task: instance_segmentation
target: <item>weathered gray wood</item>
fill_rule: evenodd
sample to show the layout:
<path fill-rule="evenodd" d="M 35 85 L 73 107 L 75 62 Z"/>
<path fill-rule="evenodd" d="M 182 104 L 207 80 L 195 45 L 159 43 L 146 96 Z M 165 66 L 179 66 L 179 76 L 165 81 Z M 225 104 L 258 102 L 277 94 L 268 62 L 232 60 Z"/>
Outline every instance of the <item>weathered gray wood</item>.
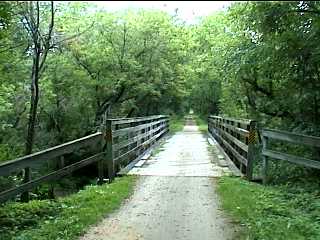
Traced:
<path fill-rule="evenodd" d="M 266 155 L 262 154 L 262 178 L 263 184 L 266 184 L 267 183 L 268 171 L 268 160 Z M 266 136 L 262 136 L 262 143 L 263 147 L 262 152 L 266 150 L 267 149 L 267 145 L 268 139 Z"/>
<path fill-rule="evenodd" d="M 233 126 L 229 124 L 225 124 L 223 123 L 218 125 L 221 126 L 220 128 L 222 129 L 222 127 L 226 128 L 227 128 L 237 133 L 243 135 L 241 136 L 247 137 L 249 135 L 249 131 L 246 130 L 238 127 Z M 212 121 L 214 120 L 210 120 L 210 122 Z"/>
<path fill-rule="evenodd" d="M 263 147 L 262 152 L 263 166 L 262 171 L 263 183 L 266 184 L 268 176 L 267 177 L 268 159 L 269 158 L 286 161 L 297 164 L 307 167 L 313 168 L 320 169 L 320 161 L 300 157 L 293 155 L 267 149 L 267 142 L 268 138 L 297 144 L 310 146 L 315 147 L 320 147 L 320 137 L 308 136 L 306 135 L 293 133 L 285 131 L 267 129 L 263 129 L 262 132 Z"/>
<path fill-rule="evenodd" d="M 248 119 L 234 119 L 225 117 L 215 116 L 211 116 L 213 115 L 209 116 L 210 119 L 214 119 L 222 121 L 223 120 L 227 120 L 231 122 L 238 123 L 240 123 L 245 129 L 249 124 L 250 126 L 250 121 L 252 120 Z"/>
<path fill-rule="evenodd" d="M 61 168 L 65 167 L 65 160 L 63 155 L 59 157 L 58 167 Z"/>
<path fill-rule="evenodd" d="M 222 132 L 223 135 L 225 136 L 239 147 L 246 152 L 248 152 L 248 146 L 244 143 L 237 139 L 237 138 L 226 132 Z"/>
<path fill-rule="evenodd" d="M 320 147 L 320 137 L 308 136 L 306 135 L 293 133 L 285 131 L 275 130 L 267 129 L 263 129 L 262 132 L 262 136 L 264 136 L 275 139 L 280 140 L 286 141 L 288 142 L 300 144 L 307 145 L 314 147 Z"/>
<path fill-rule="evenodd" d="M 266 149 L 265 148 L 262 152 L 262 155 L 265 156 L 272 158 L 286 161 L 301 165 L 307 167 L 318 169 L 320 169 L 320 161 L 314 160 L 296 156 L 295 155 L 287 154 L 280 152 L 275 151 Z"/>
<path fill-rule="evenodd" d="M 225 149 L 226 153 L 230 154 L 230 157 L 234 162 L 239 164 L 240 171 L 244 173 L 249 181 L 253 176 L 253 167 L 255 156 L 255 150 L 254 145 L 256 144 L 249 141 L 250 137 L 254 136 L 256 129 L 256 122 L 252 120 L 246 119 L 233 119 L 224 117 L 216 116 L 208 116 L 208 128 L 210 133 L 217 138 L 221 142 Z"/>
<path fill-rule="evenodd" d="M 114 180 L 115 176 L 115 170 L 113 152 L 113 145 L 112 126 L 112 120 L 107 120 L 106 123 L 106 158 L 108 170 L 108 177 L 110 182 L 112 182 Z"/>
<path fill-rule="evenodd" d="M 122 124 L 135 123 L 144 121 L 149 120 L 154 120 L 164 118 L 162 119 L 167 118 L 167 116 L 162 115 L 156 116 L 155 116 L 143 118 L 127 119 L 120 120 L 114 119 L 107 119 L 113 122 L 113 125 L 118 125 Z"/>
<path fill-rule="evenodd" d="M 251 181 L 253 176 L 253 167 L 255 158 L 254 149 L 256 139 L 257 135 L 256 137 L 257 124 L 256 121 L 251 121 L 249 127 L 249 136 L 247 157 L 246 176 L 249 181 Z"/>
<path fill-rule="evenodd" d="M 242 172 L 239 169 L 231 159 L 229 155 L 225 152 L 224 148 L 217 142 L 217 140 L 212 133 L 210 133 L 208 134 L 211 139 L 215 139 L 213 140 L 217 143 L 216 145 L 219 150 L 222 154 L 225 160 L 227 161 L 228 165 L 234 176 L 243 176 Z"/>
<path fill-rule="evenodd" d="M 125 147 L 126 147 L 131 144 L 135 142 L 137 142 L 142 139 L 161 129 L 162 127 L 163 129 L 163 125 L 160 126 L 150 131 L 144 133 L 140 135 L 138 135 L 132 138 L 129 138 L 129 140 L 121 142 L 122 143 L 114 144 L 113 147 L 113 151 L 116 151 Z"/>
<path fill-rule="evenodd" d="M 146 140 L 138 145 L 134 148 L 123 154 L 116 159 L 115 160 L 115 161 L 119 161 L 119 159 L 123 158 L 137 151 L 142 148 L 145 148 L 150 147 L 151 144 L 156 141 L 157 138 L 165 134 L 167 131 L 166 127 L 165 127 L 160 130 L 162 131 L 155 135 L 153 134 L 155 133 L 150 134 L 148 140 Z"/>
<path fill-rule="evenodd" d="M 159 137 L 163 135 L 167 132 L 167 129 L 164 128 L 161 132 L 157 134 L 148 140 L 142 143 L 134 148 L 123 154 L 114 159 L 115 162 L 119 162 L 122 158 L 126 157 L 130 154 L 131 154 L 136 151 L 142 146 L 146 145 L 154 141 Z"/>
<path fill-rule="evenodd" d="M 28 167 L 24 169 L 24 174 L 23 183 L 27 183 L 31 181 L 31 169 L 32 168 Z M 30 195 L 28 191 L 26 191 L 22 193 L 21 197 L 21 201 L 24 202 L 28 202 L 30 198 Z"/>
<path fill-rule="evenodd" d="M 119 142 L 122 147 L 135 144 L 138 139 L 137 146 L 132 149 L 131 148 L 123 155 L 118 158 L 118 159 L 135 151 L 140 149 L 143 151 L 169 130 L 169 121 L 168 117 L 160 115 L 162 116 L 153 116 L 145 118 L 133 119 L 122 119 L 114 123 L 113 120 L 107 120 L 104 117 L 104 123 L 99 132 L 52 148 L 4 163 L 0 165 L 0 175 L 5 176 L 22 168 L 27 168 L 38 165 L 43 162 L 56 160 L 58 158 L 61 169 L 58 170 L 34 180 L 29 179 L 31 175 L 27 172 L 24 183 L 17 187 L 0 193 L 0 201 L 4 201 L 7 199 L 29 190 L 39 185 L 44 182 L 58 179 L 65 175 L 69 174 L 73 171 L 98 161 L 99 182 L 103 182 L 104 176 L 105 162 L 108 166 L 108 176 L 111 183 L 115 176 L 115 169 L 113 153 L 113 133 L 112 129 L 115 127 L 115 132 L 119 131 L 130 137 L 129 141 Z M 93 146 L 101 152 L 91 157 L 68 166 L 64 167 L 64 155 L 80 148 L 88 146 Z M 129 124 L 135 126 L 118 130 L 122 125 L 127 125 Z"/>
<path fill-rule="evenodd" d="M 162 119 L 162 120 L 157 121 L 144 124 L 133 127 L 130 127 L 117 130 L 113 131 L 113 137 L 116 137 L 126 135 L 129 133 L 140 131 L 140 130 L 148 128 L 151 126 L 161 123 L 163 123 L 167 121 L 166 119 Z"/>
<path fill-rule="evenodd" d="M 90 146 L 96 144 L 101 140 L 102 135 L 101 131 L 96 133 L 88 136 L 72 141 L 50 148 L 39 152 L 18 158 L 17 159 L 0 164 L 0 176 L 5 176 L 9 175 L 13 172 L 21 169 L 27 167 L 31 167 L 38 162 L 49 160 L 74 151 L 82 147 Z"/>
<path fill-rule="evenodd" d="M 110 120 L 114 123 L 123 122 L 121 121 L 128 120 L 137 120 L 146 121 L 155 119 L 161 117 L 168 117 L 165 115 L 151 115 L 153 116 L 141 117 L 125 118 L 108 118 L 108 120 Z"/>
<path fill-rule="evenodd" d="M 224 137 L 220 137 L 222 136 L 216 133 L 214 133 L 213 136 L 218 136 L 219 138 L 226 147 L 230 150 L 240 163 L 244 164 L 246 167 L 247 163 L 247 159 L 246 159 L 237 152 L 227 141 L 222 138 Z"/>
<path fill-rule="evenodd" d="M 102 157 L 98 162 L 97 164 L 98 176 L 98 180 L 97 184 L 101 185 L 102 183 L 103 185 L 106 173 L 106 163 L 105 158 L 106 152 L 105 154 L 106 142 L 106 122 L 108 114 L 107 110 L 103 115 L 102 123 L 100 126 L 100 132 L 102 133 L 102 137 L 98 147 L 99 149 L 99 151 L 104 152 L 103 156 Z"/>
<path fill-rule="evenodd" d="M 99 153 L 95 155 L 70 165 L 51 173 L 41 177 L 33 180 L 27 183 L 21 184 L 20 186 L 4 191 L 0 193 L 0 202 L 3 202 L 17 195 L 26 191 L 34 188 L 45 182 L 46 182 L 54 180 L 59 179 L 63 176 L 71 174 L 70 173 L 83 167 L 91 164 L 100 160 L 104 153 Z"/>

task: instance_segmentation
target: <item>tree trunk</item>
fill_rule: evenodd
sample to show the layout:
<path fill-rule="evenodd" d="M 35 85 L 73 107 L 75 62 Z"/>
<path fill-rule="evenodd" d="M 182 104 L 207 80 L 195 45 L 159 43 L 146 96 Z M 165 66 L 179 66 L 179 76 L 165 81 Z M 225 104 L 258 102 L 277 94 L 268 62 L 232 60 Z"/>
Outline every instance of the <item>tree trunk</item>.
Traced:
<path fill-rule="evenodd" d="M 35 49 L 35 55 L 33 63 L 32 79 L 31 90 L 30 109 L 29 113 L 28 128 L 26 142 L 25 154 L 27 155 L 32 153 L 34 137 L 35 133 L 35 127 L 37 111 L 39 99 L 39 89 L 38 85 L 39 79 L 39 57 L 40 55 L 38 49 Z"/>
<path fill-rule="evenodd" d="M 37 111 L 39 99 L 39 88 L 38 84 L 39 80 L 39 73 L 40 53 L 39 48 L 35 46 L 34 51 L 34 55 L 32 73 L 31 93 L 30 106 L 27 135 L 26 140 L 25 151 L 25 155 L 28 155 L 32 153 L 33 146 L 35 133 L 35 127 L 36 123 Z M 31 171 L 29 167 L 24 169 L 25 170 L 23 182 L 29 182 L 31 179 Z M 30 193 L 26 192 L 21 195 L 21 199 L 24 203 L 25 202 L 29 201 L 29 194 Z"/>
<path fill-rule="evenodd" d="M 46 35 L 42 35 L 40 29 L 40 6 L 39 2 L 34 2 L 26 3 L 27 8 L 25 13 L 23 16 L 25 20 L 25 26 L 26 30 L 30 35 L 33 45 L 33 59 L 31 81 L 31 94 L 29 115 L 27 131 L 25 150 L 25 154 L 28 155 L 32 153 L 34 143 L 35 133 L 35 129 L 37 118 L 37 113 L 39 98 L 39 87 L 38 85 L 40 76 L 40 72 L 43 68 L 50 48 L 50 42 L 52 34 L 54 23 L 54 4 L 51 0 L 51 17 L 49 25 L 48 32 Z M 23 182 L 29 182 L 31 179 L 31 172 L 29 166 L 24 170 L 25 172 Z M 30 193 L 26 192 L 21 195 L 21 201 L 29 201 L 29 194 Z"/>

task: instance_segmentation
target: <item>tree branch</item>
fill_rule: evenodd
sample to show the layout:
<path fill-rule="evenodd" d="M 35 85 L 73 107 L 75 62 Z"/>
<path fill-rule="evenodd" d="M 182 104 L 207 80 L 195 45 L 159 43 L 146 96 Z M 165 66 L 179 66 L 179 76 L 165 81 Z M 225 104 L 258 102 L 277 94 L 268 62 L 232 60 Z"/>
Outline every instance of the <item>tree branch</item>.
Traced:
<path fill-rule="evenodd" d="M 50 48 L 54 48 L 55 45 L 58 45 L 64 42 L 67 42 L 68 41 L 76 38 L 87 32 L 89 30 L 94 26 L 95 22 L 93 22 L 90 26 L 81 32 L 73 35 L 69 37 L 66 37 L 66 38 L 56 42 L 55 44 L 50 46 Z"/>
<path fill-rule="evenodd" d="M 52 35 L 54 24 L 54 15 L 55 13 L 54 8 L 54 4 L 52 0 L 51 3 L 51 18 L 49 27 L 48 34 L 47 38 L 45 39 L 44 46 L 43 54 L 41 62 L 39 68 L 39 72 L 41 72 L 43 68 L 45 62 L 50 48 L 50 42 Z"/>

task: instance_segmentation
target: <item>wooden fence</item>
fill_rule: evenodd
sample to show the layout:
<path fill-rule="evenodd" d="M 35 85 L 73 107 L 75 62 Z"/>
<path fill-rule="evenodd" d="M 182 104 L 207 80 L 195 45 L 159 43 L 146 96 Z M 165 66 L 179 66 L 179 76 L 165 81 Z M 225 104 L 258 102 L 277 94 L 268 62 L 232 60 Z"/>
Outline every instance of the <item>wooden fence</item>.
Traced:
<path fill-rule="evenodd" d="M 264 129 L 261 131 L 263 148 L 262 149 L 262 161 L 263 159 L 262 176 L 264 185 L 267 181 L 268 158 L 291 162 L 292 163 L 301 165 L 307 167 L 313 168 L 320 169 L 320 161 L 310 159 L 297 156 L 294 155 L 268 149 L 268 140 L 273 140 L 302 145 L 310 146 L 316 148 L 320 148 L 320 137 L 307 136 L 305 135 L 292 133 L 290 132 L 276 130 Z"/>
<path fill-rule="evenodd" d="M 209 133 L 213 136 L 222 147 L 226 153 L 243 174 L 245 174 L 248 180 L 252 180 L 253 171 L 254 151 L 254 145 L 257 140 L 257 125 L 256 121 L 243 119 L 242 120 L 227 118 L 216 116 L 208 116 L 208 129 Z"/>
<path fill-rule="evenodd" d="M 127 119 L 113 119 L 107 120 L 106 125 L 108 129 L 112 128 L 112 131 L 106 131 L 112 134 L 107 136 L 107 142 L 112 142 L 107 145 L 111 147 L 108 150 L 109 158 L 113 159 L 111 168 L 119 171 L 122 167 L 127 165 L 128 163 L 142 155 L 147 149 L 161 138 L 165 134 L 169 131 L 169 120 L 167 116 L 159 115 L 160 116 L 155 116 L 143 118 Z"/>
<path fill-rule="evenodd" d="M 22 184 L 7 190 L 0 192 L 0 202 L 3 202 L 20 194 L 23 193 L 28 195 L 28 191 L 42 184 L 42 183 L 60 179 L 64 176 L 68 175 L 77 170 L 93 163 L 98 163 L 98 168 L 99 182 L 102 182 L 107 172 L 109 180 L 111 182 L 120 166 L 126 164 L 143 153 L 148 148 L 168 132 L 169 120 L 165 115 L 154 116 L 139 118 L 106 119 L 100 132 L 72 141 L 29 155 L 10 161 L 0 164 L 0 176 L 6 177 L 12 174 L 18 174 L 22 169 L 26 169 L 26 173 Z M 64 155 L 86 147 L 93 148 L 94 155 L 64 167 Z M 35 170 L 39 170 L 45 164 L 58 160 L 60 163 L 60 168 L 40 177 L 33 179 L 32 178 L 30 169 Z"/>

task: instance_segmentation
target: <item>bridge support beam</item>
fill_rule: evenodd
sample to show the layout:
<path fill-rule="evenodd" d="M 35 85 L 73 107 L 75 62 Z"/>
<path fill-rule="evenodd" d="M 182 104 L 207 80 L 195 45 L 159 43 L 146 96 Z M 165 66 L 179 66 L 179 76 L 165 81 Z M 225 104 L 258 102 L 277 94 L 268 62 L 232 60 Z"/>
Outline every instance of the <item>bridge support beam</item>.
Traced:
<path fill-rule="evenodd" d="M 249 130 L 248 147 L 247 160 L 246 173 L 246 177 L 250 182 L 253 178 L 253 168 L 256 154 L 255 153 L 255 147 L 257 135 L 257 122 L 255 121 L 250 121 Z"/>
<path fill-rule="evenodd" d="M 106 120 L 106 150 L 105 148 L 106 155 L 106 159 L 108 172 L 108 176 L 109 182 L 112 182 L 114 180 L 115 176 L 115 171 L 113 153 L 113 146 L 112 127 L 112 121 L 110 120 Z"/>

